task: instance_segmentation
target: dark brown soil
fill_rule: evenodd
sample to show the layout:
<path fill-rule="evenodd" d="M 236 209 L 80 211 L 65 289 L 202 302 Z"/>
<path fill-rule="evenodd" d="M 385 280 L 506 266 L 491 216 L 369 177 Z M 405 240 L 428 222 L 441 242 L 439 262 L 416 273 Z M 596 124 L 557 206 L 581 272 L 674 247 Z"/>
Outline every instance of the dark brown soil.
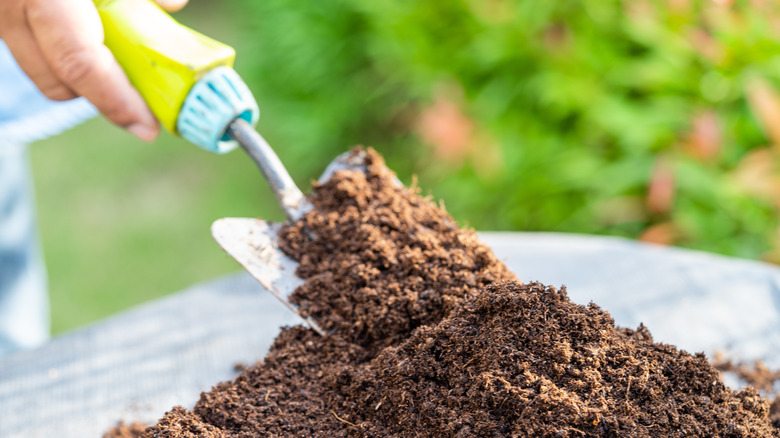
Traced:
<path fill-rule="evenodd" d="M 737 363 L 727 358 L 721 353 L 716 355 L 713 360 L 713 364 L 715 368 L 722 372 L 730 372 L 735 374 L 739 379 L 760 391 L 770 402 L 770 411 L 769 416 L 772 423 L 776 428 L 780 429 L 780 370 L 773 370 L 769 368 L 761 361 L 756 361 L 751 364 L 741 363 Z"/>
<path fill-rule="evenodd" d="M 293 299 L 332 334 L 325 338 L 302 326 L 283 329 L 265 360 L 245 370 L 234 381 L 222 383 L 205 393 L 191 412 L 177 407 L 146 433 L 145 437 L 375 436 L 464 437 L 468 436 L 613 437 L 703 436 L 744 437 L 779 436 L 768 419 L 768 403 L 752 388 L 736 392 L 725 387 L 703 354 L 691 355 L 672 346 L 653 343 L 647 328 L 617 329 L 610 315 L 595 305 L 581 306 L 570 302 L 565 291 L 535 283 L 521 284 L 469 230 L 460 230 L 446 213 L 413 191 L 396 186 L 380 157 L 370 152 L 368 173 L 346 170 L 315 190 L 312 200 L 318 208 L 281 233 L 283 249 L 301 262 L 299 275 L 308 280 Z M 318 237 L 312 241 L 304 227 Z"/>
<path fill-rule="evenodd" d="M 735 393 L 725 387 L 703 355 L 692 356 L 665 344 L 654 344 L 646 328 L 641 327 L 636 331 L 614 329 L 613 319 L 596 305 L 582 306 L 570 302 L 565 291 L 535 283 L 524 285 L 513 282 L 495 283 L 477 296 L 468 298 L 451 316 L 435 326 L 421 328 L 398 347 L 385 349 L 370 365 L 347 370 L 336 378 L 338 385 L 347 387 L 341 410 L 357 412 L 356 418 L 371 419 L 363 426 L 369 436 L 413 436 L 418 429 L 437 431 L 432 436 L 768 436 L 773 432 L 766 421 L 767 407 L 754 390 Z"/>
<path fill-rule="evenodd" d="M 148 429 L 145 436 L 157 438 L 187 438 L 191 437 L 214 438 L 225 438 L 227 435 L 221 429 L 205 422 L 191 412 L 186 411 L 184 408 L 177 406 L 159 421 L 158 424 Z"/>
<path fill-rule="evenodd" d="M 119 422 L 118 424 L 103 435 L 103 438 L 141 438 L 146 430 L 148 428 L 140 423 L 134 422 L 128 425 L 123 422 Z"/>
<path fill-rule="evenodd" d="M 438 322 L 466 297 L 497 280 L 516 278 L 470 230 L 461 230 L 449 215 L 413 190 L 395 186 L 392 174 L 378 155 L 371 155 L 368 174 L 358 171 L 344 172 L 324 185 L 315 188 L 314 210 L 299 223 L 284 229 L 281 235 L 281 248 L 300 262 L 298 275 L 309 280 L 293 294 L 291 301 L 298 304 L 303 313 L 314 317 L 326 331 L 335 330 L 339 337 L 365 348 L 371 357 L 385 346 L 397 344 L 419 326 Z M 313 241 L 303 229 L 312 230 L 317 237 Z"/>

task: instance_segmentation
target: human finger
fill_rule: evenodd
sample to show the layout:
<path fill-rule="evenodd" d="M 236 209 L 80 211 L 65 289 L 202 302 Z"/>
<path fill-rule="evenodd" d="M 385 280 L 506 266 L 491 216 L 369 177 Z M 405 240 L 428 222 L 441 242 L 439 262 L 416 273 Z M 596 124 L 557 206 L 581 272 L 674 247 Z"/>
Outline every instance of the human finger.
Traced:
<path fill-rule="evenodd" d="M 169 12 L 174 12 L 179 10 L 183 8 L 188 2 L 188 0 L 155 0 L 162 8 Z"/>
<path fill-rule="evenodd" d="M 67 100 L 73 98 L 77 95 L 61 81 L 54 73 L 43 56 L 25 18 L 22 5 L 18 2 L 2 2 L 0 6 L 0 35 L 20 67 L 45 96 L 54 100 Z"/>
<path fill-rule="evenodd" d="M 94 104 L 109 120 L 125 128 L 143 140 L 150 141 L 159 133 L 159 125 L 141 96 L 130 83 L 124 72 L 103 42 L 103 29 L 97 12 L 91 0 L 30 0 L 26 12 L 28 23 L 43 55 L 54 73 L 65 85 Z"/>

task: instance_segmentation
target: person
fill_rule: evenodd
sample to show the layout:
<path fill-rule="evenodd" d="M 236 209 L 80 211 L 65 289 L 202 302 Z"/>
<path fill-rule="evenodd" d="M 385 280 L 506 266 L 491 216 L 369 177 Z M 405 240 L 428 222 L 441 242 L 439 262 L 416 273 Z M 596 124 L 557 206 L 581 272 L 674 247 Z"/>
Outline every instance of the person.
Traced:
<path fill-rule="evenodd" d="M 159 133 L 159 124 L 108 49 L 103 44 L 103 28 L 93 0 L 1 0 L 0 5 L 0 129 L 0 355 L 42 344 L 49 338 L 48 300 L 46 279 L 36 230 L 26 145 L 35 140 L 46 137 L 73 126 L 99 113 L 144 141 L 153 141 Z M 180 10 L 188 0 L 154 0 L 167 11 Z"/>

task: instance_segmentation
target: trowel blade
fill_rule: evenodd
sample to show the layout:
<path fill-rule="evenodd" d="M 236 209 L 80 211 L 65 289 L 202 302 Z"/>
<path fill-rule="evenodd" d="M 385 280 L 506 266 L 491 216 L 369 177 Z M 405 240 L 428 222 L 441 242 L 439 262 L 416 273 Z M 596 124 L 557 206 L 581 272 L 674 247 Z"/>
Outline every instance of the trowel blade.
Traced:
<path fill-rule="evenodd" d="M 312 319 L 301 316 L 298 307 L 289 302 L 289 298 L 293 291 L 304 282 L 295 273 L 298 263 L 283 253 L 279 248 L 277 234 L 282 224 L 251 218 L 222 218 L 213 223 L 211 229 L 213 237 L 224 250 L 237 261 L 256 279 L 290 309 L 297 314 L 313 329 L 324 336 L 324 332 Z"/>

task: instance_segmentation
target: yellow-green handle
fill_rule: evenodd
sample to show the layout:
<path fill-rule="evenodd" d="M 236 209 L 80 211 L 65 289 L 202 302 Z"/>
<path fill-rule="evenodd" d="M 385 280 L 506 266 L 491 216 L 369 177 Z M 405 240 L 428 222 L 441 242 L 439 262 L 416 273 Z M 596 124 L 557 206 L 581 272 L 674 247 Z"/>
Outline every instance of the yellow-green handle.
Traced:
<path fill-rule="evenodd" d="M 104 28 L 106 45 L 112 52 L 134 85 L 138 90 L 162 125 L 177 135 L 176 121 L 185 98 L 195 83 L 204 75 L 219 65 L 232 67 L 235 57 L 234 49 L 181 25 L 151 0 L 95 0 Z"/>

